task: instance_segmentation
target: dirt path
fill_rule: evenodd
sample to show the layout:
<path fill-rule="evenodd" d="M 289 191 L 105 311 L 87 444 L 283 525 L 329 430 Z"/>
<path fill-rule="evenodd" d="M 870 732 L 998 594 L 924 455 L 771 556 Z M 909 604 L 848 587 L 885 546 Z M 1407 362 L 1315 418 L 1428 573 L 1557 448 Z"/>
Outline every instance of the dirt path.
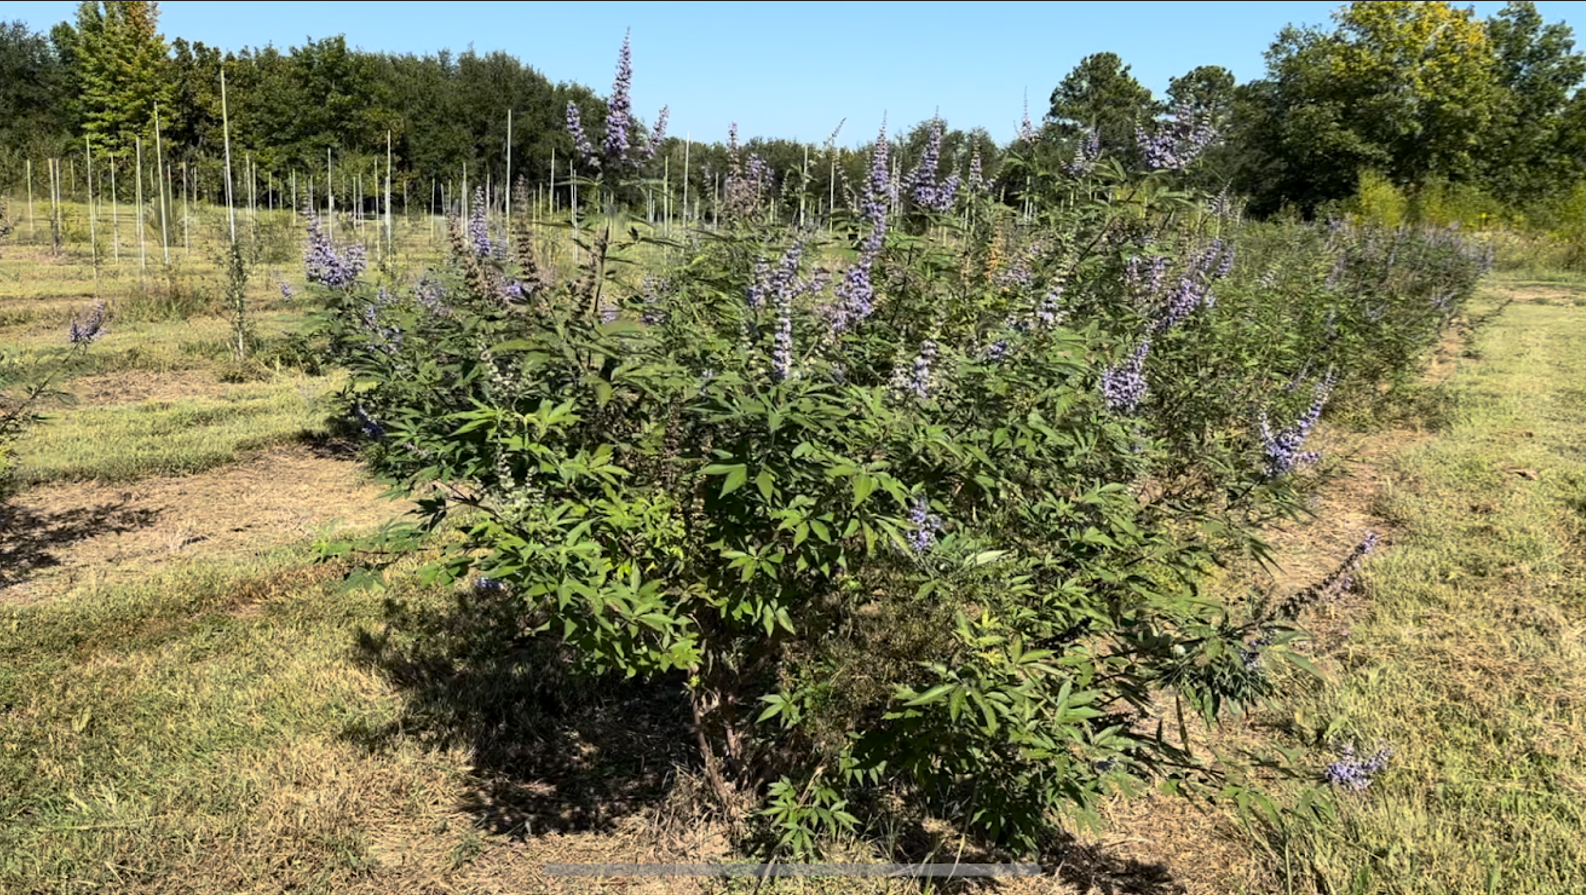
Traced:
<path fill-rule="evenodd" d="M 27 604 L 55 597 L 81 584 L 135 578 L 171 562 L 198 555 L 221 558 L 250 556 L 337 529 L 368 529 L 401 513 L 401 503 L 378 499 L 383 487 L 370 481 L 355 460 L 301 445 L 290 445 L 252 454 L 235 464 L 189 476 L 151 478 L 128 484 L 68 483 L 38 486 L 16 497 L 0 521 L 0 603 Z"/>

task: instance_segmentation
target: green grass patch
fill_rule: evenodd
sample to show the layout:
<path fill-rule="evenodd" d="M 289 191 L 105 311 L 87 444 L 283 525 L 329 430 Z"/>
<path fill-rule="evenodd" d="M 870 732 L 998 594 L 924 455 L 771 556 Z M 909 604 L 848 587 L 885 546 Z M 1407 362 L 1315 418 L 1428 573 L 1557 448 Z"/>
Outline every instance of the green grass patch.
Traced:
<path fill-rule="evenodd" d="M 354 717 L 373 724 L 396 718 L 398 701 L 374 675 L 349 661 L 349 647 L 363 624 L 379 616 L 379 599 L 367 593 L 337 592 L 325 568 L 305 567 L 303 550 L 279 552 L 244 565 L 192 563 L 132 586 L 84 589 L 49 604 L 24 610 L 0 609 L 0 714 L 0 890 L 10 892 L 147 891 L 179 883 L 181 891 L 235 891 L 264 885 L 278 891 L 330 892 L 356 877 L 368 857 L 367 831 L 381 818 L 397 818 L 431 804 L 435 788 L 460 771 L 457 765 L 411 752 L 375 756 L 349 742 L 343 731 Z"/>
<path fill-rule="evenodd" d="M 1395 458 L 1377 511 L 1400 527 L 1390 548 L 1367 564 L 1363 582 L 1371 606 L 1349 629 L 1347 644 L 1329 658 L 1330 676 L 1319 686 L 1294 680 L 1286 718 L 1274 718 L 1313 746 L 1319 774 L 1335 749 L 1349 741 L 1365 752 L 1390 743 L 1396 751 L 1387 769 L 1364 793 L 1339 792 L 1336 823 L 1290 828 L 1273 858 L 1290 891 L 1345 893 L 1577 893 L 1586 875 L 1586 718 L 1579 697 L 1586 687 L 1586 459 L 1579 442 L 1586 427 L 1586 405 L 1570 386 L 1586 377 L 1586 312 L 1568 304 L 1516 301 L 1476 336 L 1482 361 L 1463 365 L 1451 383 L 1452 420 L 1442 436 Z"/>
<path fill-rule="evenodd" d="M 18 444 L 18 479 L 27 485 L 59 480 L 129 481 L 149 476 L 193 473 L 235 461 L 240 453 L 327 433 L 325 409 L 320 398 L 328 388 L 327 380 L 285 375 L 274 382 L 229 386 L 217 397 L 153 400 L 132 404 L 70 407 L 29 432 Z"/>

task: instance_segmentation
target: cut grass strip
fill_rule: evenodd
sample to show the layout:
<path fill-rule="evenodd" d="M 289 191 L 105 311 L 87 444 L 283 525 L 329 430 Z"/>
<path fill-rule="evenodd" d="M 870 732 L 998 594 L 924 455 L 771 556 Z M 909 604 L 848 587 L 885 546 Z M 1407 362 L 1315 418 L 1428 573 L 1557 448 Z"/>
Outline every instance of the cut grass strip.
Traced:
<path fill-rule="evenodd" d="M 1393 547 L 1367 565 L 1364 583 L 1371 607 L 1350 627 L 1347 646 L 1328 658 L 1329 678 L 1319 686 L 1293 681 L 1290 718 L 1278 720 L 1316 746 L 1319 774 L 1331 751 L 1351 742 L 1366 753 L 1385 743 L 1396 749 L 1387 769 L 1362 793 L 1339 791 L 1336 823 L 1294 826 L 1278 850 L 1277 871 L 1292 892 L 1367 893 L 1576 893 L 1586 879 L 1586 611 L 1586 395 L 1578 384 L 1586 380 L 1586 311 L 1573 302 L 1540 304 L 1521 297 L 1475 338 L 1480 363 L 1464 365 L 1450 385 L 1456 419 L 1441 437 L 1395 457 L 1377 511 L 1399 529 Z"/>
<path fill-rule="evenodd" d="M 55 412 L 50 420 L 30 431 L 18 444 L 18 480 L 27 485 L 62 480 L 130 481 L 149 476 L 193 473 L 235 461 L 240 453 L 326 433 L 323 381 L 300 376 L 284 376 L 273 382 L 233 386 L 216 398 L 195 398 L 106 406 L 78 406 Z"/>

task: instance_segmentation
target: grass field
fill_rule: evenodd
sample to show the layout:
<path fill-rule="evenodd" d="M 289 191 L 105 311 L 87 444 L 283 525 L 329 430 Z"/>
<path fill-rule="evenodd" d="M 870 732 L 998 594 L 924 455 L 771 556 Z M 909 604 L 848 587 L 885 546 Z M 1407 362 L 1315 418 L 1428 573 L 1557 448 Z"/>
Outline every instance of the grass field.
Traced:
<path fill-rule="evenodd" d="M 21 491 L 0 541 L 0 892 L 751 892 L 752 881 L 552 879 L 546 861 L 736 861 L 727 827 L 703 812 L 684 719 L 668 693 L 562 677 L 556 659 L 523 646 L 486 599 L 419 586 L 409 564 L 394 570 L 383 593 L 342 587 L 338 566 L 313 564 L 312 539 L 337 527 L 365 531 L 398 512 L 337 445 L 322 400 L 340 381 L 262 362 L 240 370 L 224 347 L 229 324 L 205 295 L 214 263 L 194 256 L 179 279 L 93 276 L 93 264 L 27 247 L 0 257 L 0 341 L 33 358 L 62 353 L 64 324 L 98 294 L 113 305 L 112 328 L 60 382 L 78 400 L 19 444 Z M 954 892 L 1575 892 L 1586 875 L 1586 540 L 1586 389 L 1586 283 L 1562 277 L 1492 280 L 1475 312 L 1488 318 L 1440 365 L 1439 422 L 1429 430 L 1322 434 L 1349 448 L 1348 475 L 1323 498 L 1319 523 L 1307 537 L 1274 535 L 1288 565 L 1278 587 L 1297 587 L 1338 560 L 1366 526 L 1386 533 L 1352 594 L 1303 618 L 1316 637 L 1306 648 L 1325 676 L 1286 680 L 1282 702 L 1221 736 L 1243 745 L 1297 747 L 1318 776 L 1342 744 L 1395 747 L 1387 768 L 1364 793 L 1335 792 L 1336 820 L 1250 830 L 1219 809 L 1202 816 L 1176 802 L 1117 803 L 1109 831 L 1068 842 L 1041 879 L 958 885 Z M 301 327 L 306 310 L 263 274 L 250 286 L 264 345 Z M 902 852 L 942 860 L 979 855 L 952 832 L 929 823 L 889 834 Z M 760 892 L 920 892 L 918 884 L 788 879 Z M 877 860 L 874 850 L 838 845 L 838 856 Z M 1297 796 L 1291 784 L 1273 783 L 1279 801 Z"/>

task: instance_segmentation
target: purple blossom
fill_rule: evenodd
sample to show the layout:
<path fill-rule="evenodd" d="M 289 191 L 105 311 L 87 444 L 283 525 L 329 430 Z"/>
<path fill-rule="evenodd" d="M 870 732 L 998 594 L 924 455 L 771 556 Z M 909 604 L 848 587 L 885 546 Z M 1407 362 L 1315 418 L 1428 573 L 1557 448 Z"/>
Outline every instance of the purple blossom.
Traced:
<path fill-rule="evenodd" d="M 468 230 L 475 254 L 480 258 L 488 257 L 491 253 L 491 242 L 488 232 L 488 222 L 486 198 L 483 187 L 477 187 L 468 226 Z"/>
<path fill-rule="evenodd" d="M 1038 324 L 1044 327 L 1053 326 L 1061 320 L 1062 316 L 1060 305 L 1062 286 L 1054 286 L 1036 307 L 1035 318 Z"/>
<path fill-rule="evenodd" d="M 841 332 L 869 317 L 874 308 L 874 289 L 871 278 L 872 268 L 884 244 L 887 225 L 887 196 L 893 187 L 889 169 L 885 121 L 873 147 L 871 164 L 862 210 L 865 219 L 872 227 L 861 248 L 859 260 L 845 273 L 843 280 L 834 290 L 835 301 L 826 311 L 834 332 Z"/>
<path fill-rule="evenodd" d="M 1271 634 L 1263 633 L 1241 650 L 1241 657 L 1245 670 L 1252 673 L 1260 671 L 1263 666 L 1263 658 L 1262 651 L 1271 644 Z"/>
<path fill-rule="evenodd" d="M 433 278 L 426 272 L 419 280 L 414 293 L 416 300 L 427 310 L 435 314 L 445 313 L 446 309 L 442 303 L 445 296 L 444 285 L 438 280 Z M 510 291 L 513 284 L 509 284 L 508 289 Z"/>
<path fill-rule="evenodd" d="M 933 120 L 926 146 L 918 164 L 906 177 L 906 188 L 911 199 L 920 207 L 937 212 L 945 212 L 951 209 L 958 185 L 956 176 L 950 177 L 946 183 L 938 185 L 936 180 L 940 158 L 942 138 L 942 123 L 938 118 Z"/>
<path fill-rule="evenodd" d="M 617 321 L 619 314 L 619 310 L 616 305 L 606 300 L 602 300 L 600 307 L 600 315 L 602 322 L 607 324 Z"/>
<path fill-rule="evenodd" d="M 603 153 L 606 160 L 613 161 L 622 158 L 629 146 L 629 131 L 632 125 L 630 94 L 633 74 L 631 59 L 631 31 L 625 37 L 619 55 L 617 71 L 608 103 Z"/>
<path fill-rule="evenodd" d="M 384 438 L 385 430 L 366 410 L 363 404 L 359 403 L 355 409 L 355 413 L 364 434 L 372 439 L 379 440 Z"/>
<path fill-rule="evenodd" d="M 1029 287 L 1033 282 L 1033 273 L 1028 265 L 1022 262 L 1013 265 L 998 274 L 996 281 L 1000 286 Z"/>
<path fill-rule="evenodd" d="M 668 110 L 663 108 L 653 135 L 641 144 L 636 141 L 638 125 L 632 114 L 631 97 L 632 76 L 631 31 L 625 37 L 619 56 L 612 92 L 608 98 L 605 130 L 598 152 L 584 131 L 576 105 L 568 104 L 567 125 L 579 155 L 602 171 L 631 173 L 653 157 L 664 135 Z"/>
<path fill-rule="evenodd" d="M 580 156 L 587 159 L 594 157 L 594 150 L 582 126 L 580 113 L 575 103 L 569 101 L 567 107 L 567 124 L 568 130 L 574 141 L 575 149 Z"/>
<path fill-rule="evenodd" d="M 1038 139 L 1039 133 L 1034 126 L 1030 117 L 1028 103 L 1026 99 L 1018 137 L 1022 142 L 1033 144 Z"/>
<path fill-rule="evenodd" d="M 1172 119 L 1158 124 L 1153 134 L 1137 127 L 1136 136 L 1147 166 L 1153 170 L 1183 170 L 1189 167 L 1217 135 L 1209 122 L 1195 117 L 1193 110 L 1182 103 L 1174 109 Z"/>
<path fill-rule="evenodd" d="M 1271 430 L 1266 410 L 1262 409 L 1259 420 L 1259 428 L 1267 464 L 1267 477 L 1273 478 L 1293 471 L 1297 466 L 1315 461 L 1320 456 L 1314 452 L 1301 452 L 1304 442 L 1309 433 L 1319 419 L 1331 389 L 1332 379 L 1330 375 L 1315 388 L 1315 397 L 1311 406 L 1296 422 L 1275 434 Z"/>
<path fill-rule="evenodd" d="M 339 254 L 327 233 L 321 229 L 320 221 L 310 207 L 304 211 L 308 224 L 308 243 L 305 253 L 306 274 L 308 281 L 333 289 L 347 289 L 354 285 L 366 266 L 367 261 L 364 248 L 361 244 L 351 243 Z"/>
<path fill-rule="evenodd" d="M 1180 276 L 1174 288 L 1169 294 L 1158 316 L 1151 326 L 1152 332 L 1161 332 L 1171 328 L 1184 320 L 1209 296 L 1202 282 L 1190 274 Z"/>
<path fill-rule="evenodd" d="M 791 309 L 787 302 L 779 301 L 777 306 L 778 314 L 777 328 L 774 339 L 773 364 L 773 374 L 778 381 L 786 380 L 792 373 L 792 353 L 793 341 Z"/>
<path fill-rule="evenodd" d="M 1212 280 L 1224 278 L 1231 272 L 1234 256 L 1234 249 L 1219 238 L 1214 238 L 1192 263 L 1192 269 Z"/>
<path fill-rule="evenodd" d="M 994 363 L 999 363 L 1005 358 L 1008 345 L 1008 341 L 1005 338 L 992 344 L 987 350 L 987 359 Z"/>
<path fill-rule="evenodd" d="M 1080 141 L 1075 150 L 1075 154 L 1066 167 L 1070 175 L 1076 177 L 1084 176 L 1092 171 L 1101 154 L 1099 140 L 1099 135 L 1096 130 L 1087 128 L 1083 131 Z"/>
<path fill-rule="evenodd" d="M 295 290 L 283 279 L 278 279 L 281 294 L 284 299 L 291 300 L 295 295 Z"/>
<path fill-rule="evenodd" d="M 80 323 L 75 315 L 69 325 L 68 334 L 68 341 L 74 346 L 85 346 L 102 337 L 105 333 L 103 326 L 105 313 L 105 304 L 103 300 L 99 300 L 90 311 L 85 320 Z"/>
<path fill-rule="evenodd" d="M 1341 751 L 1339 760 L 1330 764 L 1323 775 L 1327 782 L 1358 792 L 1366 790 L 1370 786 L 1373 776 L 1384 770 L 1393 752 L 1392 746 L 1383 746 L 1369 759 L 1361 760 L 1356 757 L 1354 746 L 1352 743 L 1345 745 Z"/>
<path fill-rule="evenodd" d="M 935 341 L 926 338 L 921 344 L 920 350 L 914 360 L 911 374 L 908 380 L 908 388 L 917 397 L 923 399 L 928 397 L 930 392 L 931 366 L 936 357 L 938 347 Z"/>
<path fill-rule="evenodd" d="M 909 517 L 914 529 L 907 535 L 910 546 L 916 554 L 922 554 L 931 548 L 942 529 L 942 519 L 930 512 L 929 502 L 923 495 L 916 498 L 911 504 Z"/>
<path fill-rule="evenodd" d="M 394 297 L 382 286 L 377 293 L 376 304 L 366 306 L 361 322 L 363 330 L 373 338 L 366 346 L 370 351 L 383 351 L 390 354 L 398 354 L 402 345 L 403 338 L 400 328 L 383 326 L 380 320 L 380 309 L 391 304 Z"/>
<path fill-rule="evenodd" d="M 669 106 L 663 106 L 658 115 L 655 124 L 644 151 L 644 158 L 648 160 L 653 158 L 665 138 L 669 119 Z"/>
<path fill-rule="evenodd" d="M 1153 298 L 1161 292 L 1167 268 L 1168 258 L 1162 255 L 1154 255 L 1147 261 L 1138 256 L 1131 256 L 1125 266 L 1125 282 L 1131 297 L 1137 304 L 1148 305 Z"/>
<path fill-rule="evenodd" d="M 989 192 L 990 184 L 984 177 L 980 151 L 978 145 L 972 152 L 967 183 L 969 193 L 973 196 L 980 196 Z"/>
<path fill-rule="evenodd" d="M 1145 396 L 1147 389 L 1143 365 L 1150 348 L 1150 338 L 1141 342 L 1128 359 L 1104 371 L 1101 378 L 1101 387 L 1104 400 L 1108 407 L 1116 412 L 1131 413 L 1136 410 Z"/>

